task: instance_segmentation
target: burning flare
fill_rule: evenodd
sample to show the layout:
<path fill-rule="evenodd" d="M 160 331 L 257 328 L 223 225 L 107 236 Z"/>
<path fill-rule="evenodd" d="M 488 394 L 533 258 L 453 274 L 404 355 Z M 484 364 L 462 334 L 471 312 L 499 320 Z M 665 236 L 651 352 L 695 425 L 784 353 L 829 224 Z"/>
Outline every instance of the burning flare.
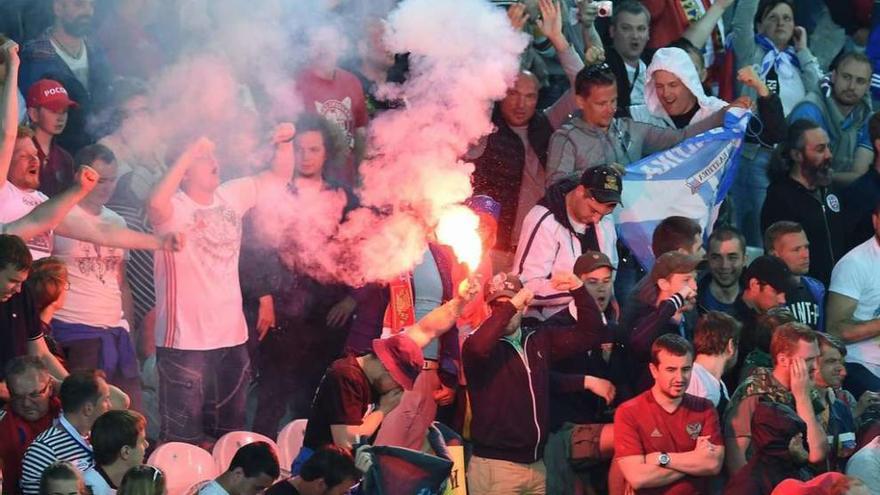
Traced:
<path fill-rule="evenodd" d="M 480 263 L 482 255 L 482 244 L 479 232 L 479 217 L 467 207 L 460 205 L 450 205 L 441 213 L 436 230 L 436 234 L 440 243 L 451 246 L 459 262 L 465 263 L 468 267 L 469 272 L 473 273 Z"/>

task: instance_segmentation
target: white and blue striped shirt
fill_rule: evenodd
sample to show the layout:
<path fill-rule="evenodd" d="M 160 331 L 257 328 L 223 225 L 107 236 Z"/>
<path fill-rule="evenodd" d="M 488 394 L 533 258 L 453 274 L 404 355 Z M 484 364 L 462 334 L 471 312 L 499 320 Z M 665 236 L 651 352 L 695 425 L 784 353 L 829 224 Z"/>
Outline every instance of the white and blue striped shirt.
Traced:
<path fill-rule="evenodd" d="M 67 461 L 74 465 L 79 471 L 84 472 L 95 464 L 92 450 L 88 440 L 82 437 L 72 425 L 61 415 L 52 427 L 38 435 L 26 450 L 22 465 L 22 473 L 20 481 L 21 492 L 25 495 L 38 495 L 41 475 L 48 466 L 57 461 Z"/>

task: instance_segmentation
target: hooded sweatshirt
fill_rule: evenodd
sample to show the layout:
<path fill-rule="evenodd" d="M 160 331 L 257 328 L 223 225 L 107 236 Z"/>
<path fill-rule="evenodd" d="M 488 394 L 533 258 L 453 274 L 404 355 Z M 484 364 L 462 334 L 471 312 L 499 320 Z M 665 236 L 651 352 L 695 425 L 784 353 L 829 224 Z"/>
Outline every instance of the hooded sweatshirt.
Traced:
<path fill-rule="evenodd" d="M 677 127 L 664 108 L 657 93 L 654 82 L 654 74 L 660 70 L 667 71 L 678 77 L 683 85 L 696 97 L 699 108 L 690 120 L 689 124 L 700 122 L 719 110 L 727 106 L 726 102 L 713 96 L 706 95 L 693 62 L 685 51 L 679 48 L 660 48 L 655 54 L 646 72 L 645 96 L 645 104 L 630 107 L 630 113 L 634 121 L 642 122 L 662 127 Z"/>
<path fill-rule="evenodd" d="M 552 274 L 561 271 L 572 272 L 576 258 L 589 249 L 598 250 L 607 255 L 613 265 L 617 266 L 617 236 L 612 215 L 607 215 L 595 224 L 583 226 L 573 226 L 565 204 L 565 195 L 580 184 L 577 178 L 569 177 L 551 186 L 539 203 L 530 210 L 523 222 L 522 231 L 516 253 L 513 270 L 535 295 L 526 315 L 542 321 L 567 308 L 572 299 L 568 292 L 559 292 L 551 286 Z"/>
<path fill-rule="evenodd" d="M 792 438 L 800 432 L 806 438 L 806 425 L 789 406 L 778 403 L 761 401 L 756 408 L 752 420 L 752 440 L 754 453 L 746 465 L 733 476 L 725 487 L 724 495 L 770 495 L 776 485 L 786 479 L 793 478 L 801 480 L 809 479 L 809 474 L 802 471 L 802 464 L 796 463 L 789 452 L 789 444 Z"/>

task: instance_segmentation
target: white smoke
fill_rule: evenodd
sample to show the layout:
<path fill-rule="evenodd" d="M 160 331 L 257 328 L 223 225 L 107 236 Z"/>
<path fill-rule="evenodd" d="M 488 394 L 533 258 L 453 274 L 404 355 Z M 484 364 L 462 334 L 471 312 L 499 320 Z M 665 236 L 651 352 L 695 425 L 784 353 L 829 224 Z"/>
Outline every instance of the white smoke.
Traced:
<path fill-rule="evenodd" d="M 384 112 L 370 123 L 368 157 L 361 165 L 362 185 L 357 193 L 362 206 L 343 218 L 344 194 L 299 191 L 293 198 L 283 187 L 260 193 L 259 228 L 287 263 L 323 281 L 340 281 L 351 285 L 388 280 L 418 264 L 443 210 L 470 197 L 472 165 L 459 160 L 470 144 L 491 131 L 490 110 L 493 101 L 502 98 L 519 69 L 519 56 L 529 40 L 511 28 L 504 11 L 483 0 L 404 0 L 388 15 L 389 0 L 350 2 L 327 0 L 262 0 L 256 4 L 246 0 L 178 0 L 180 52 L 174 64 L 151 79 L 150 116 L 138 118 L 143 130 L 129 129 L 128 135 L 141 138 L 134 148 L 153 151 L 206 136 L 215 141 L 224 178 L 249 174 L 269 163 L 272 151 L 268 139 L 277 122 L 293 122 L 302 108 L 291 76 L 309 60 L 308 35 L 323 26 L 332 26 L 345 34 L 336 46 L 324 49 L 353 50 L 380 17 L 386 18 L 385 44 L 392 53 L 409 53 L 409 72 L 405 84 L 387 84 L 378 91 L 385 98 L 405 101 L 404 108 Z"/>
<path fill-rule="evenodd" d="M 525 36 L 512 30 L 503 11 L 482 0 L 460 0 L 453 2 L 438 2 L 431 0 L 405 0 L 388 16 L 385 40 L 388 50 L 410 54 L 410 71 L 406 82 L 401 85 L 389 84 L 379 90 L 381 95 L 406 102 L 405 108 L 382 113 L 370 126 L 370 158 L 360 166 L 364 186 L 357 192 L 363 207 L 351 213 L 332 235 L 324 235 L 333 229 L 325 225 L 314 229 L 323 233 L 297 239 L 295 256 L 317 271 L 311 273 L 321 279 L 334 279 L 353 285 L 374 281 L 386 281 L 411 269 L 420 261 L 439 218 L 446 208 L 460 203 L 471 195 L 472 165 L 458 160 L 473 142 L 491 131 L 490 110 L 492 103 L 503 96 L 517 74 L 520 54 L 528 42 Z M 340 216 L 332 201 L 320 201 L 303 209 L 318 224 L 335 221 Z"/>

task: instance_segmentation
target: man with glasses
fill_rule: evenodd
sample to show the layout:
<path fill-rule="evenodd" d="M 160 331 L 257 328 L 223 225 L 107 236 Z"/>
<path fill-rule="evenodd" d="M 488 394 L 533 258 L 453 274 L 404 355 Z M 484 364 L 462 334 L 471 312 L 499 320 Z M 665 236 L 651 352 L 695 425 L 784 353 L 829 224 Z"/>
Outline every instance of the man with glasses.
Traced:
<path fill-rule="evenodd" d="M 10 402 L 0 412 L 0 467 L 3 473 L 2 493 L 17 493 L 23 458 L 27 448 L 37 435 L 49 428 L 60 412 L 61 407 L 60 402 L 55 395 L 49 371 L 40 359 L 34 356 L 20 356 L 10 361 L 6 367 L 6 379 L 10 394 Z"/>
<path fill-rule="evenodd" d="M 620 201 L 622 189 L 621 175 L 615 168 L 608 166 L 598 166 L 586 170 L 580 177 L 567 177 L 550 187 L 543 198 L 529 212 L 524 219 L 522 231 L 514 262 L 514 270 L 526 286 L 536 295 L 526 315 L 531 324 L 544 322 L 561 311 L 563 317 L 568 313 L 562 311 L 567 308 L 572 299 L 568 291 L 558 291 L 551 284 L 552 275 L 559 272 L 572 273 L 576 259 L 582 254 L 590 250 L 604 253 L 611 261 L 613 268 L 617 263 L 616 241 L 617 235 L 611 213 Z"/>

